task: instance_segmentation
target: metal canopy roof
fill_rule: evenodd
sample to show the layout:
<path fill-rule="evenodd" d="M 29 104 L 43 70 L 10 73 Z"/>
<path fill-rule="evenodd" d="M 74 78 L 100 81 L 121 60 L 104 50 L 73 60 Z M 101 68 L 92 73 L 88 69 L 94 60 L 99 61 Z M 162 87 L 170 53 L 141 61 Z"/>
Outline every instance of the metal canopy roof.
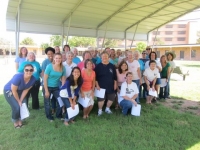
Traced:
<path fill-rule="evenodd" d="M 8 5 L 6 18 L 7 24 L 6 26 L 8 31 L 15 31 L 15 20 L 19 9 L 20 11 L 20 32 L 44 33 L 47 34 L 61 34 L 63 30 L 63 24 L 64 26 L 64 34 L 66 35 L 68 31 L 68 26 L 70 21 L 70 25 L 69 36 L 74 36 L 104 37 L 105 32 L 107 28 L 106 38 L 114 38 L 125 39 L 125 35 L 127 39 L 132 39 L 136 28 L 135 40 L 147 40 L 148 33 L 179 17 L 200 7 L 200 0 L 9 0 Z M 69 20 L 71 15 L 71 21 Z"/>

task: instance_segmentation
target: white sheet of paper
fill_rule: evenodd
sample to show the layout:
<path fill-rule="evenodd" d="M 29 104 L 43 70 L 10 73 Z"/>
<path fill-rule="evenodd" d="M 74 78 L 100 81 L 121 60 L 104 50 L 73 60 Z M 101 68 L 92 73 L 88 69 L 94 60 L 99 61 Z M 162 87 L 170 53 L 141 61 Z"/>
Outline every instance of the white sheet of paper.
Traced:
<path fill-rule="evenodd" d="M 95 90 L 94 94 L 95 96 L 100 98 L 104 98 L 105 94 L 105 89 L 100 88 L 100 90 L 96 90 L 98 89 L 96 87 Z"/>
<path fill-rule="evenodd" d="M 22 106 L 20 108 L 20 112 L 21 120 L 25 119 L 25 118 L 29 117 L 30 114 L 28 109 L 26 103 L 22 103 Z"/>
<path fill-rule="evenodd" d="M 84 108 L 88 107 L 88 104 L 90 100 L 88 97 L 82 98 L 80 95 L 78 101 Z"/>
<path fill-rule="evenodd" d="M 161 82 L 160 87 L 165 87 L 167 85 L 166 78 L 162 79 L 161 78 Z"/>
<path fill-rule="evenodd" d="M 52 99 L 53 95 L 52 93 L 50 96 L 50 99 Z"/>
<path fill-rule="evenodd" d="M 61 98 L 61 97 L 56 98 L 58 99 L 58 102 L 60 106 L 61 108 L 64 104 Z"/>
<path fill-rule="evenodd" d="M 68 117 L 69 119 L 76 116 L 76 114 L 77 116 L 79 112 L 79 108 L 77 103 L 75 106 L 75 109 L 72 109 L 72 107 L 68 108 L 67 109 Z"/>
<path fill-rule="evenodd" d="M 138 116 L 140 116 L 141 109 L 141 105 L 139 104 L 138 103 L 136 107 L 133 103 L 131 111 L 131 115 Z"/>
<path fill-rule="evenodd" d="M 156 90 L 154 92 L 151 87 L 149 90 L 149 95 L 156 97 L 157 97 L 157 93 Z"/>

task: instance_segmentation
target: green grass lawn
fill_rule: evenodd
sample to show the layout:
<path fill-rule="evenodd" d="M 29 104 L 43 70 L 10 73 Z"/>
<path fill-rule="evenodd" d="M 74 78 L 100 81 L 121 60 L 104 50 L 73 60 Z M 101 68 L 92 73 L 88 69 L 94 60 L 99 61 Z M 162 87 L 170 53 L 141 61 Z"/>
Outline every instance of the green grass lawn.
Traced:
<path fill-rule="evenodd" d="M 0 150 L 12 150 L 16 149 L 25 150 L 39 149 L 44 150 L 64 149 L 91 150 L 95 149 L 100 150 L 119 149 L 130 150 L 128 149 L 151 150 L 158 150 L 163 149 L 168 150 L 182 150 L 191 148 L 199 150 L 200 146 L 200 117 L 186 113 L 179 113 L 158 103 L 151 106 L 143 103 L 142 108 L 141 117 L 134 117 L 130 115 L 126 117 L 121 115 L 121 110 L 113 110 L 114 112 L 112 115 L 104 114 L 100 117 L 96 116 L 97 110 L 97 104 L 91 114 L 90 119 L 86 121 L 82 119 L 82 111 L 76 119 L 76 124 L 70 124 L 68 127 L 64 126 L 63 122 L 58 119 L 51 123 L 45 118 L 44 111 L 44 107 L 40 110 L 30 110 L 31 115 L 25 122 L 26 126 L 20 129 L 15 129 L 10 121 L 10 107 L 4 99 L 3 94 L 0 97 L 0 116 L 1 120 L 0 125 Z M 42 97 L 40 97 L 40 105 L 43 106 Z M 196 145 L 196 147 L 192 146 Z"/>
<path fill-rule="evenodd" d="M 41 110 L 34 110 L 30 109 L 30 117 L 25 122 L 25 126 L 20 129 L 14 129 L 13 125 L 11 122 L 11 109 L 3 95 L 0 95 L 0 143 L 0 150 L 48 150 L 66 149 L 81 150 L 130 150 L 134 149 L 139 150 L 183 150 L 187 149 L 192 150 L 200 150 L 200 117 L 191 113 L 183 112 L 179 112 L 175 109 L 164 107 L 161 102 L 151 105 L 146 105 L 144 99 L 142 102 L 142 111 L 140 117 L 135 117 L 130 115 L 126 117 L 122 116 L 121 110 L 115 110 L 112 107 L 113 113 L 112 115 L 104 114 L 100 117 L 97 116 L 97 103 L 91 113 L 90 119 L 86 121 L 82 119 L 82 111 L 76 118 L 76 124 L 70 124 L 68 127 L 64 126 L 63 122 L 57 119 L 51 123 L 45 117 L 43 105 L 43 98 L 40 96 L 40 102 Z M 200 69 L 200 62 L 190 62 L 192 63 L 178 61 L 177 63 L 190 71 L 190 75 L 186 77 L 186 81 L 171 81 L 171 93 L 172 97 L 188 100 L 199 101 L 200 99 L 199 89 L 200 83 L 199 77 Z"/>

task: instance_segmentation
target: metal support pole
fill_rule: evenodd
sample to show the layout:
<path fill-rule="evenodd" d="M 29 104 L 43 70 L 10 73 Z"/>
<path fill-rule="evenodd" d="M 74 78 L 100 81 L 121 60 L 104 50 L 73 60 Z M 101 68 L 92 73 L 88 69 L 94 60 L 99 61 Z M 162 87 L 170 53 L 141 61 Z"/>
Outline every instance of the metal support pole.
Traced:
<path fill-rule="evenodd" d="M 147 34 L 147 47 L 149 44 L 149 31 Z"/>
<path fill-rule="evenodd" d="M 103 42 L 101 47 L 101 51 L 102 50 L 104 43 L 107 31 L 107 29 L 109 21 L 107 21 L 106 27 L 104 35 Z"/>
<path fill-rule="evenodd" d="M 61 46 L 63 50 L 64 40 L 64 22 L 62 25 L 62 41 Z"/>
<path fill-rule="evenodd" d="M 153 51 L 155 41 L 157 36 L 158 28 L 157 28 L 156 32 L 153 43 L 152 48 Z"/>
<path fill-rule="evenodd" d="M 135 36 L 138 26 L 138 23 L 135 29 L 132 41 L 130 47 L 130 51 L 135 37 Z"/>
<path fill-rule="evenodd" d="M 126 44 L 127 37 L 126 36 L 126 31 L 124 33 L 124 37 L 125 47 L 124 47 L 126 51 L 127 42 Z"/>
<path fill-rule="evenodd" d="M 66 44 L 68 44 L 68 38 L 71 24 L 71 20 L 72 14 L 71 12 L 69 20 L 68 25 L 67 33 Z"/>
<path fill-rule="evenodd" d="M 96 42 L 97 50 L 99 47 L 99 41 L 98 34 L 98 30 L 96 30 Z"/>
<path fill-rule="evenodd" d="M 18 56 L 18 52 L 19 44 L 17 39 L 18 37 L 18 13 L 15 20 L 15 50 L 16 48 L 15 52 L 16 58 Z"/>
<path fill-rule="evenodd" d="M 16 56 L 18 56 L 19 52 L 19 42 L 20 28 L 20 11 L 21 5 L 19 4 L 18 10 L 16 18 L 16 29 L 15 33 L 16 39 Z"/>

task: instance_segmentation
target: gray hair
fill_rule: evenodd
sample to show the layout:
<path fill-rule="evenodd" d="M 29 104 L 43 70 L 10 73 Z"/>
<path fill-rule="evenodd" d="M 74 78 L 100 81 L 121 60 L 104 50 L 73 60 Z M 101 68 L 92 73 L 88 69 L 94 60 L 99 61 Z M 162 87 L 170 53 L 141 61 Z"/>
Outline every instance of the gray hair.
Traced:
<path fill-rule="evenodd" d="M 27 61 L 30 54 L 33 54 L 35 58 L 34 61 L 36 61 L 36 56 L 34 52 L 28 52 L 26 59 Z"/>
<path fill-rule="evenodd" d="M 66 58 L 69 54 L 70 55 L 74 56 L 74 53 L 70 51 L 69 50 L 66 54 Z"/>
<path fill-rule="evenodd" d="M 72 50 L 72 51 L 77 50 L 78 51 L 77 47 L 74 47 Z"/>

